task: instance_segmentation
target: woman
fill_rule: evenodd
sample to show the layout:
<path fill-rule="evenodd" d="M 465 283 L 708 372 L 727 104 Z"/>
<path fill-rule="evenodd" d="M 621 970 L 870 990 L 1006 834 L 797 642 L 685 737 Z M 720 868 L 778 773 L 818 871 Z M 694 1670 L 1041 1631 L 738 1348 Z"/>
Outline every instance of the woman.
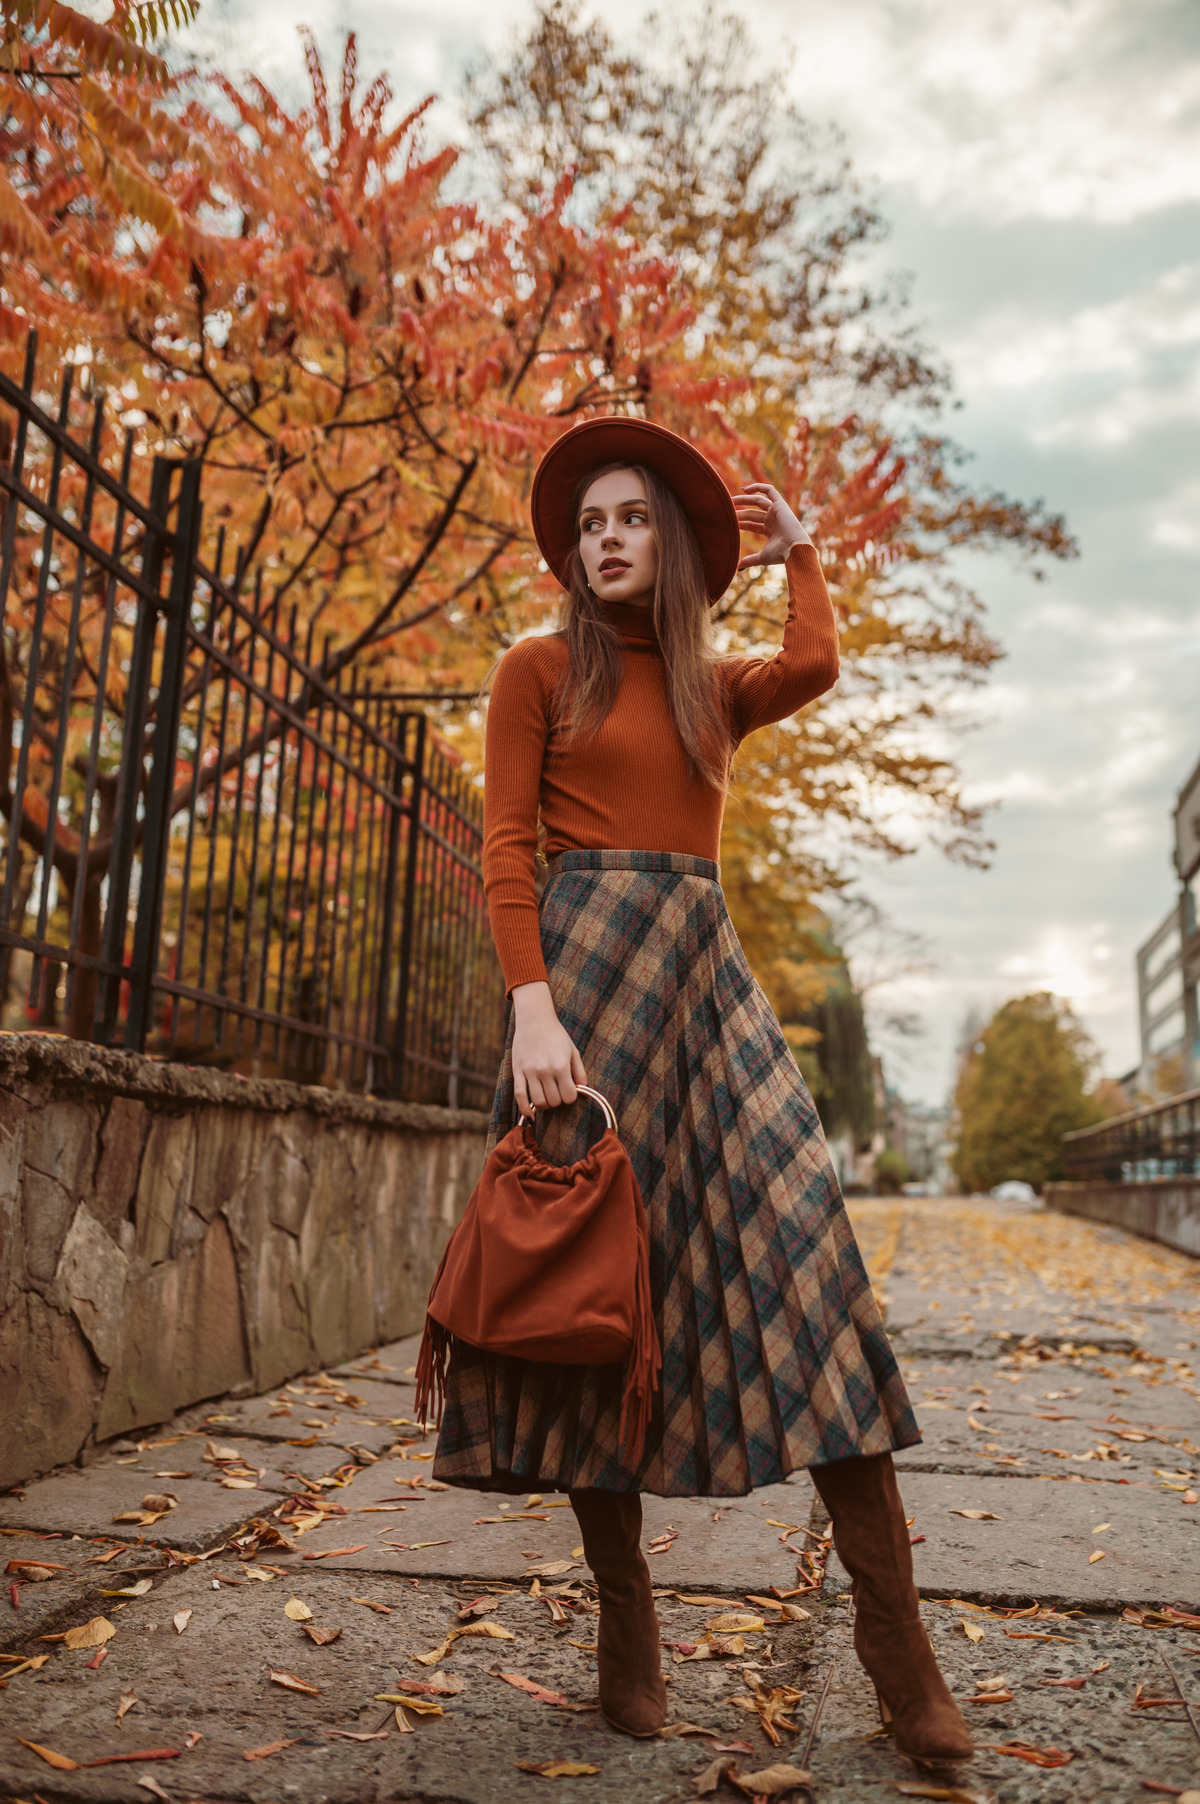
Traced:
<path fill-rule="evenodd" d="M 491 921 L 514 1010 L 492 1121 L 492 1144 L 524 1113 L 546 1110 L 542 1151 L 561 1164 L 580 1157 L 599 1130 L 588 1105 L 565 1112 L 588 1081 L 611 1101 L 648 1210 L 652 1290 L 664 1368 L 643 1456 L 631 1471 L 619 1454 L 620 1367 L 553 1367 L 454 1346 L 434 1472 L 443 1480 L 492 1489 L 555 1488 L 569 1493 L 601 1599 L 598 1656 L 601 1709 L 616 1728 L 652 1736 L 665 1718 L 659 1632 L 641 1540 L 640 1493 L 736 1496 L 808 1466 L 855 1587 L 855 1644 L 902 1750 L 921 1760 L 969 1759 L 972 1746 L 922 1628 L 891 1452 L 920 1438 L 842 1202 L 813 1104 L 767 1000 L 751 976 L 724 907 L 716 861 L 731 755 L 746 733 L 789 716 L 831 686 L 838 673 L 837 628 L 815 547 L 779 492 L 757 482 L 732 500 L 713 467 L 686 440 L 645 421 L 608 417 L 577 424 L 546 453 L 534 481 L 531 511 L 539 548 L 566 591 L 564 630 L 518 643 L 499 664 L 487 726 L 484 867 Z M 784 563 L 790 599 L 782 649 L 774 659 L 713 657 L 708 612 L 740 568 Z M 550 877 L 539 905 L 535 867 L 540 816 Z M 763 548 L 740 559 L 740 528 L 762 535 Z"/>

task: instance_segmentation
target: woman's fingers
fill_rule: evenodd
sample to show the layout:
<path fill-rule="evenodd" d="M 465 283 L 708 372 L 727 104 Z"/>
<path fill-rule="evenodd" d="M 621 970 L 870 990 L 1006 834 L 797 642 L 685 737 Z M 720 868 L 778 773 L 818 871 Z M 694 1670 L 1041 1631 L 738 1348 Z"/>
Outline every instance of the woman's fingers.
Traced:
<path fill-rule="evenodd" d="M 571 1076 L 576 1086 L 586 1084 L 588 1080 L 585 1067 L 577 1049 L 572 1045 L 571 1056 Z"/>

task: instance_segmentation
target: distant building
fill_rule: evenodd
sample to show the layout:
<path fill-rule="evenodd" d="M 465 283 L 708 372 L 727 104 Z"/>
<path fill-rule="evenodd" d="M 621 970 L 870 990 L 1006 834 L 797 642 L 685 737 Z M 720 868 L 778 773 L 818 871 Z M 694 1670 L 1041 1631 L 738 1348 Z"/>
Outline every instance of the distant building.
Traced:
<path fill-rule="evenodd" d="M 1198 763 L 1181 791 L 1174 814 L 1174 860 L 1180 886 L 1174 905 L 1136 955 L 1141 1060 L 1137 1069 L 1121 1081 L 1135 1100 L 1146 1101 L 1200 1087 L 1200 924 L 1198 918 L 1200 895 L 1200 767 Z"/>
<path fill-rule="evenodd" d="M 953 1194 L 959 1189 L 950 1164 L 953 1141 L 951 1137 L 951 1111 L 948 1105 L 924 1105 L 909 1103 L 892 1091 L 888 1098 L 888 1145 L 902 1152 L 908 1166 L 910 1180 L 927 1186 L 931 1195 Z"/>

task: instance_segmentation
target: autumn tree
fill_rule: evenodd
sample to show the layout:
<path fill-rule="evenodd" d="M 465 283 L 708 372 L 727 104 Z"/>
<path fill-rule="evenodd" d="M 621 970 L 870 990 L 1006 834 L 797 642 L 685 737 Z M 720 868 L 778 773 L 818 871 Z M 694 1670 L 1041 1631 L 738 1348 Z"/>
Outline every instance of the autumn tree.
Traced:
<path fill-rule="evenodd" d="M 959 1138 L 952 1162 L 957 1176 L 968 1191 L 984 1191 L 1007 1179 L 1024 1180 L 1038 1190 L 1062 1174 L 1062 1135 L 1105 1118 L 1106 1109 L 1091 1091 L 1097 1052 L 1066 1001 L 1048 992 L 1039 992 L 1004 1003 L 967 1050 L 954 1094 Z"/>

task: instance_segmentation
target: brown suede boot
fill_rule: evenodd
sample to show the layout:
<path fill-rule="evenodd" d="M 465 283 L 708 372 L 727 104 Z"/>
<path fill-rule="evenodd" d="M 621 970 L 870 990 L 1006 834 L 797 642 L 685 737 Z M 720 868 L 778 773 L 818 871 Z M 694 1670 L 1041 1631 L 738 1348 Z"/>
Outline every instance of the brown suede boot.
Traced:
<path fill-rule="evenodd" d="M 598 1672 L 601 1710 L 609 1724 L 639 1739 L 653 1737 L 662 1725 L 666 1710 L 666 1690 L 661 1668 L 660 1631 L 653 1601 L 650 1573 L 640 1548 L 642 1509 L 639 1495 L 584 1489 L 568 1493 L 581 1528 L 585 1555 L 599 1588 Z"/>
<path fill-rule="evenodd" d="M 809 1469 L 809 1474 L 832 1519 L 834 1547 L 852 1579 L 855 1604 L 854 1647 L 879 1696 L 882 1720 L 891 1726 L 897 1747 L 914 1760 L 935 1764 L 971 1759 L 974 1750 L 966 1724 L 943 1679 L 921 1618 L 913 1574 L 910 1538 L 890 1454 L 854 1458 Z"/>

